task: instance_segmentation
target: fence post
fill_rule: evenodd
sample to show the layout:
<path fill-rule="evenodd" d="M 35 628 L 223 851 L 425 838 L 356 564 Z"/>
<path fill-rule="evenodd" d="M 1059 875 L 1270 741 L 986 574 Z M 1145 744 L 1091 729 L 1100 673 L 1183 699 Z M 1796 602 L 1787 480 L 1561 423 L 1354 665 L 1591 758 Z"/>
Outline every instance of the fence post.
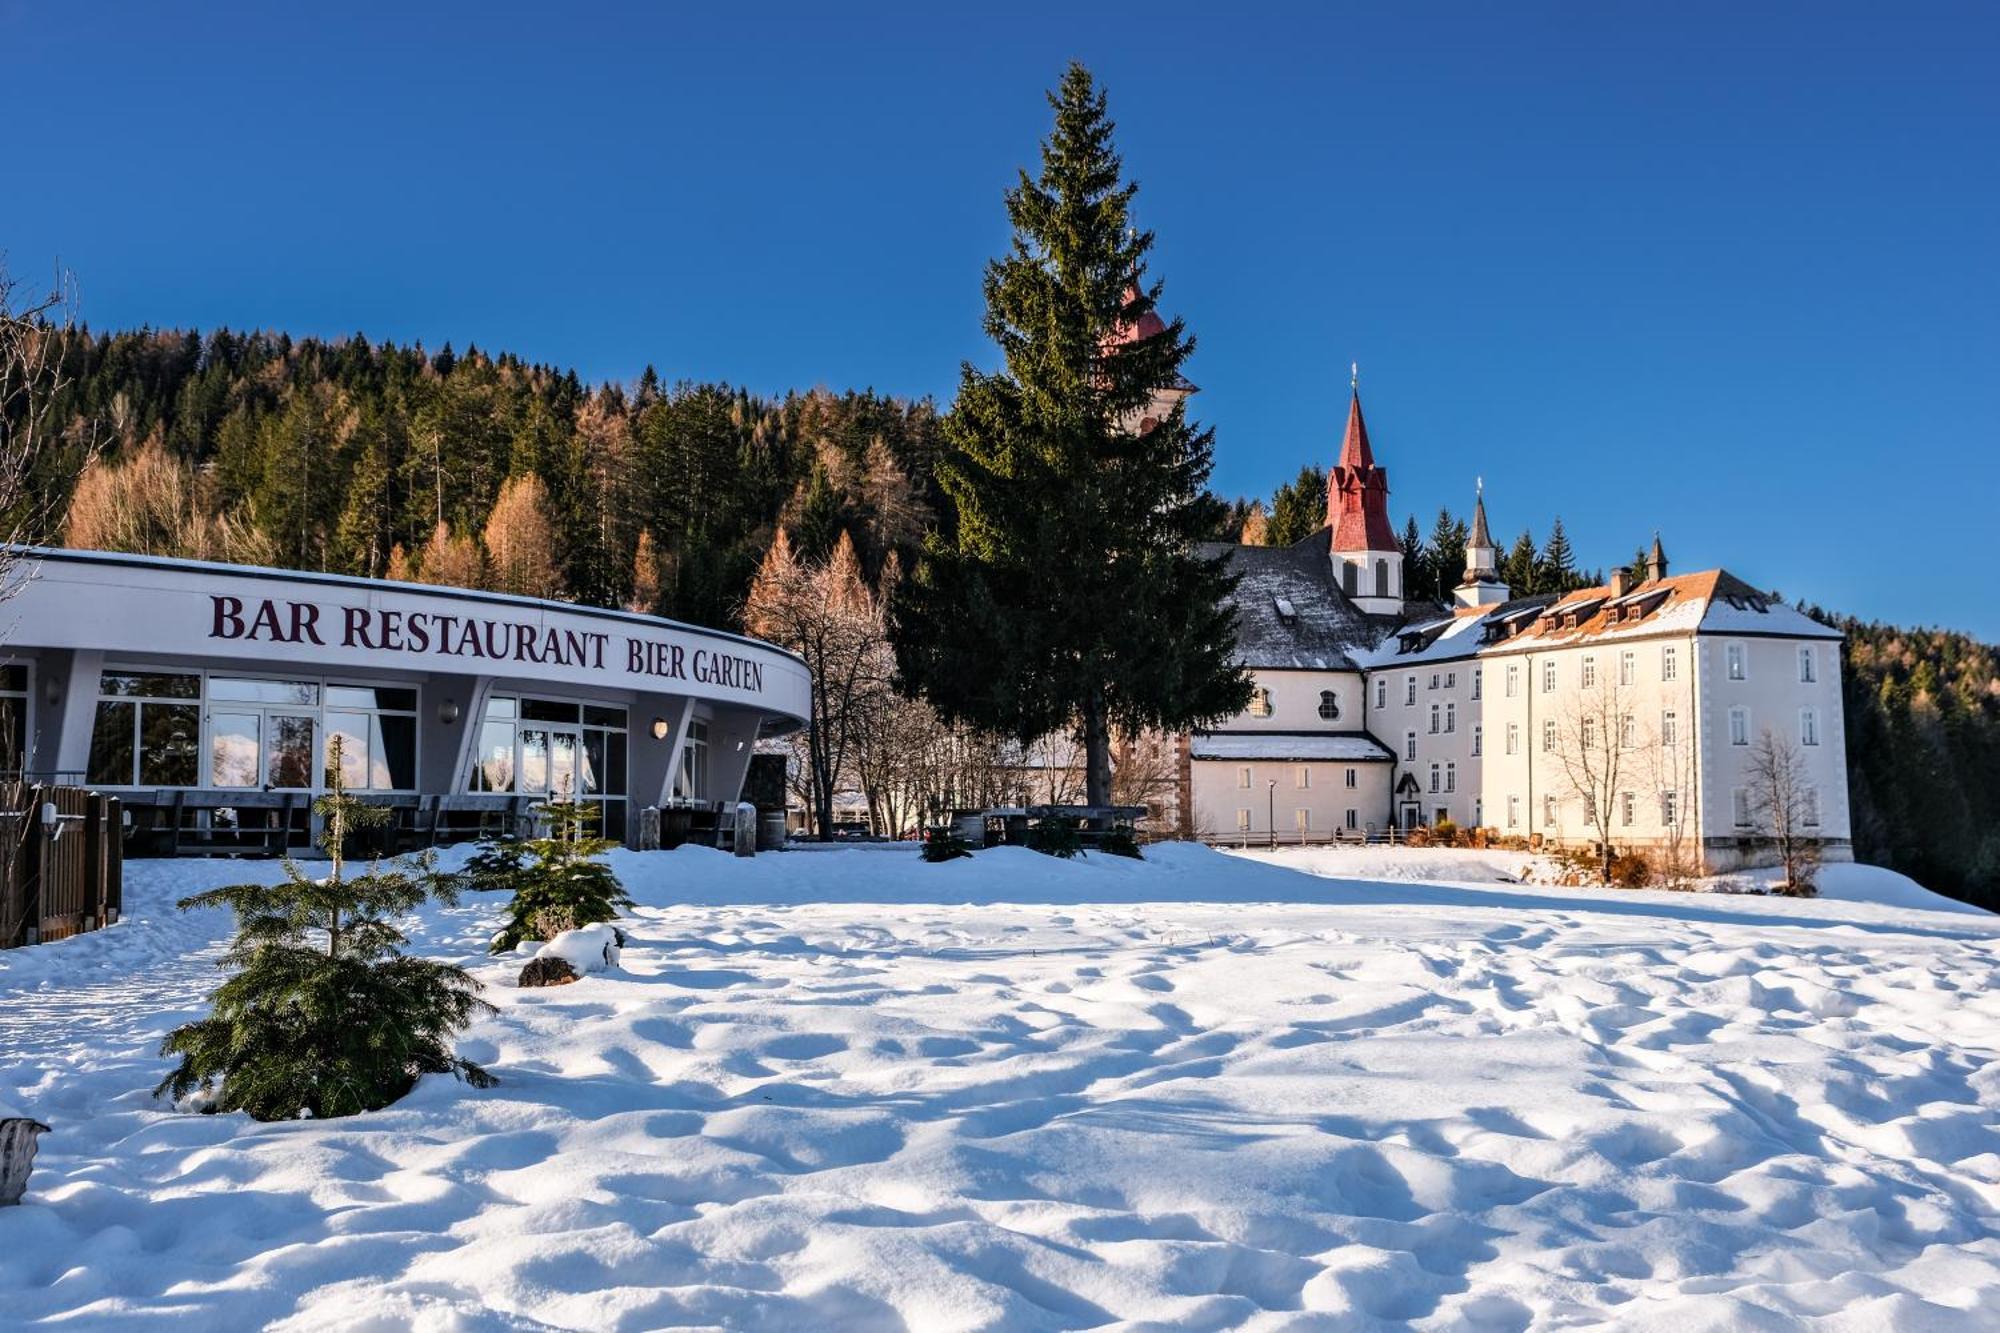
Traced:
<path fill-rule="evenodd" d="M 105 831 L 107 864 L 106 875 L 106 917 L 102 924 L 115 924 L 122 916 L 122 871 L 124 832 L 122 799 L 114 796 L 104 798 Z"/>
<path fill-rule="evenodd" d="M 103 815 L 103 798 L 94 792 L 85 797 L 83 827 L 85 840 L 84 897 L 84 929 L 92 929 L 106 924 L 105 909 L 105 835 Z"/>

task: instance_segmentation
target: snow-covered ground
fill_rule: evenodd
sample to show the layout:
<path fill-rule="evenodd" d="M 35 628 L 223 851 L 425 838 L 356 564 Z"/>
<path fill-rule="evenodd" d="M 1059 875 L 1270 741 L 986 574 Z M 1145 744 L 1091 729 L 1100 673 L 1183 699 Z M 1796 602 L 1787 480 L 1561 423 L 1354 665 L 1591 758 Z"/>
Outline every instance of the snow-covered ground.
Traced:
<path fill-rule="evenodd" d="M 501 1008 L 461 1042 L 503 1080 L 488 1092 L 432 1077 L 395 1108 L 350 1120 L 275 1124 L 178 1112 L 151 1099 L 160 1034 L 201 1009 L 227 916 L 172 912 L 172 898 L 276 866 L 135 862 L 120 927 L 0 957 L 0 1095 L 52 1123 L 25 1206 L 0 1212 L 0 1325 L 81 1328 L 638 1328 L 1299 1327 L 2000 1328 L 2000 918 L 1960 908 L 1884 871 L 1834 866 L 1821 900 L 1517 887 L 1518 854 L 1346 849 L 1235 855 L 1164 846 L 1143 864 L 1096 857 L 1068 864 L 1007 848 L 932 867 L 908 852 L 853 849 L 736 860 L 698 849 L 616 858 L 638 902 L 620 969 L 550 991 L 511 988 L 520 961 L 483 957 L 497 904 L 478 896 L 414 922 L 417 948 L 471 964 Z"/>

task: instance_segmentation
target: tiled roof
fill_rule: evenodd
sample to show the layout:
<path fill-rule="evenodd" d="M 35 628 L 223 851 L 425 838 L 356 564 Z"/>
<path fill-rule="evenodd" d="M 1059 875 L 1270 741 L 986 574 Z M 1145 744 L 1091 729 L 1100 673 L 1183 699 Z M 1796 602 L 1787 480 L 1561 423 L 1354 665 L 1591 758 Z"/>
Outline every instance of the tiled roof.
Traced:
<path fill-rule="evenodd" d="M 1609 585 L 1580 589 L 1555 600 L 1543 615 L 1494 647 L 1500 651 L 1672 632 L 1740 633 L 1836 639 L 1842 635 L 1720 568 L 1644 582 L 1616 596 Z M 1574 626 L 1565 622 L 1574 614 Z"/>

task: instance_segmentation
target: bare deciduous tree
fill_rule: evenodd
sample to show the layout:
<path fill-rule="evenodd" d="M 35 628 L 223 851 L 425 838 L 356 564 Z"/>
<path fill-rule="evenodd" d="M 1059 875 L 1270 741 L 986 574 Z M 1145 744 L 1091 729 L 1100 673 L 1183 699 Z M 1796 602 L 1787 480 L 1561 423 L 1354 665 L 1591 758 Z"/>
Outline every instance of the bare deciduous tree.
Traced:
<path fill-rule="evenodd" d="M 805 661 L 811 677 L 811 716 L 802 756 L 816 835 L 831 839 L 834 796 L 849 773 L 857 735 L 865 725 L 871 694 L 887 685 L 886 633 L 880 603 L 862 578 L 852 542 L 844 531 L 825 565 L 807 566 L 794 557 L 788 537 L 781 528 L 756 576 L 744 608 L 744 623 L 751 633 L 798 653 Z"/>
<path fill-rule="evenodd" d="M 61 530 L 72 481 L 91 455 L 88 441 L 61 440 L 52 411 L 53 403 L 73 378 L 67 355 L 77 336 L 77 292 L 73 274 L 58 268 L 48 291 L 37 294 L 11 275 L 0 258 L 0 602 L 15 594 L 31 571 L 21 548 L 47 541 Z"/>
<path fill-rule="evenodd" d="M 1587 682 L 1565 696 L 1556 716 L 1556 761 L 1572 795 L 1584 802 L 1586 815 L 1598 839 L 1601 882 L 1610 883 L 1613 858 L 1612 835 L 1614 811 L 1634 745 L 1631 691 L 1620 682 L 1614 663 L 1607 670 L 1586 660 Z"/>
<path fill-rule="evenodd" d="M 68 514 L 64 540 L 70 547 L 265 565 L 277 562 L 277 547 L 246 510 L 221 511 L 212 494 L 214 484 L 168 452 L 157 428 L 139 445 L 118 458 L 101 456 L 91 459 L 78 479 Z"/>
<path fill-rule="evenodd" d="M 1700 857 L 1692 842 L 1691 798 L 1697 778 L 1692 737 L 1686 724 L 1676 716 L 1670 729 L 1664 719 L 1660 727 L 1649 731 L 1643 766 L 1660 819 L 1661 839 L 1653 864 L 1654 875 L 1663 888 L 1686 889 L 1701 871 Z"/>
<path fill-rule="evenodd" d="M 419 559 L 416 577 L 427 583 L 474 589 L 484 587 L 486 582 L 484 559 L 480 546 L 470 535 L 454 534 L 449 525 L 439 522 Z M 395 552 L 392 551 L 391 577 L 395 577 Z"/>
<path fill-rule="evenodd" d="M 533 597 L 560 597 L 563 592 L 562 575 L 555 558 L 557 546 L 555 529 L 549 518 L 546 492 L 538 476 L 527 472 L 504 482 L 483 532 L 492 587 L 500 591 Z"/>
<path fill-rule="evenodd" d="M 1744 763 L 1747 795 L 1753 819 L 1772 840 L 1784 877 L 1780 892 L 1793 896 L 1811 896 L 1817 891 L 1814 881 L 1821 860 L 1817 832 L 1817 796 L 1803 755 L 1796 744 L 1766 728 L 1753 743 Z"/>

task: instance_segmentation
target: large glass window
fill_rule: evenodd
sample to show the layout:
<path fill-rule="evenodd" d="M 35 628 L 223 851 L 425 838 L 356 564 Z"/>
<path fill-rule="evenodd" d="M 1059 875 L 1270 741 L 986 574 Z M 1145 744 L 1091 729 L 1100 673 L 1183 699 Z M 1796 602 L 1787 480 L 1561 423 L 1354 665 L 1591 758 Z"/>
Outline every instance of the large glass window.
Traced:
<path fill-rule="evenodd" d="M 473 791 L 575 799 L 595 804 L 604 836 L 621 837 L 624 827 L 623 799 L 626 794 L 627 712 L 619 706 L 500 696 L 489 699 L 479 725 L 477 754 L 468 784 Z"/>
<path fill-rule="evenodd" d="M 179 702 L 200 697 L 200 676 L 196 674 L 106 672 L 101 679 L 100 697 L 93 726 L 89 780 L 100 785 L 194 786 L 199 784 L 201 709 L 199 703 Z"/>
<path fill-rule="evenodd" d="M 341 776 L 343 784 L 351 789 L 406 790 L 416 787 L 415 761 L 416 733 L 415 716 L 328 709 L 324 715 L 330 768 L 333 741 L 338 738 L 341 744 Z"/>
<path fill-rule="evenodd" d="M 91 751 L 89 779 L 102 785 L 315 790 L 332 776 L 326 766 L 333 737 L 342 740 L 342 778 L 350 789 L 364 791 L 408 791 L 416 789 L 416 691 L 415 687 L 326 684 L 321 681 L 170 672 L 119 668 L 102 673 Z"/>
<path fill-rule="evenodd" d="M 707 722 L 699 719 L 690 721 L 687 739 L 684 743 L 672 793 L 677 797 L 690 799 L 707 792 L 707 775 L 709 742 Z"/>

